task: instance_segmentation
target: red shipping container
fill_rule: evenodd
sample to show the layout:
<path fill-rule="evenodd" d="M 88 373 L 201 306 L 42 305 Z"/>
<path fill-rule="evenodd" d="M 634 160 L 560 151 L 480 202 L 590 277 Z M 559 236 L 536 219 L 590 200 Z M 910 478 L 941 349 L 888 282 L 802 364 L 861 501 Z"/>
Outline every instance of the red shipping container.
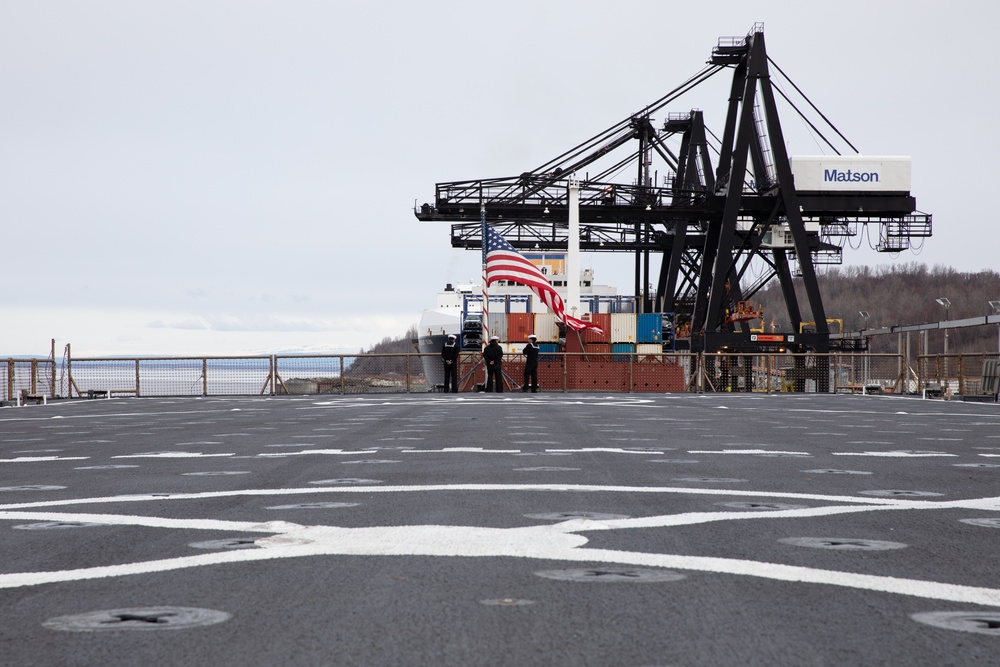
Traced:
<path fill-rule="evenodd" d="M 601 333 L 588 329 L 581 332 L 585 344 L 590 343 L 610 343 L 611 323 L 611 313 L 593 313 L 589 316 L 591 322 L 602 329 Z"/>
<path fill-rule="evenodd" d="M 508 323 L 507 337 L 509 342 L 526 342 L 529 334 L 536 333 L 533 331 L 534 323 L 534 313 L 510 313 L 507 315 Z"/>

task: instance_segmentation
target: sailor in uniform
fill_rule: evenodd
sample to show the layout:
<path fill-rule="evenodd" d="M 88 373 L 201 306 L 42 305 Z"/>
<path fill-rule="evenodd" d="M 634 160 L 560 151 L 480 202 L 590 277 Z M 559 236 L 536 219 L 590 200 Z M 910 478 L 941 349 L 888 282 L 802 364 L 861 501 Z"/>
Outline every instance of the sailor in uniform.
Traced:
<path fill-rule="evenodd" d="M 495 387 L 496 393 L 502 393 L 504 389 L 502 371 L 502 364 L 503 350 L 499 343 L 499 336 L 492 336 L 489 345 L 483 350 L 483 357 L 486 364 L 487 373 L 486 392 L 493 392 Z"/>
<path fill-rule="evenodd" d="M 441 353 L 444 366 L 444 380 L 443 391 L 449 394 L 449 386 L 451 393 L 458 393 L 458 369 L 459 347 L 456 334 L 449 334 L 446 341 L 443 346 Z"/>
<path fill-rule="evenodd" d="M 533 393 L 537 392 L 538 388 L 538 378 L 537 371 L 538 367 L 539 347 L 537 343 L 537 336 L 531 333 L 528 337 L 528 341 L 523 351 L 525 356 L 524 379 L 522 387 L 523 392 L 531 391 Z"/>

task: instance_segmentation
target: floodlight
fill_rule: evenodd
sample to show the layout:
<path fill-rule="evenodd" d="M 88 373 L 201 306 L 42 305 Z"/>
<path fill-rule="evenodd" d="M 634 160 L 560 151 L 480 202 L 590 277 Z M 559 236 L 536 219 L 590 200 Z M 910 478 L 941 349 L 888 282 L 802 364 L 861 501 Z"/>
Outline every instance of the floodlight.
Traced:
<path fill-rule="evenodd" d="M 935 300 L 939 304 L 943 306 L 947 309 L 950 308 L 951 303 L 949 299 L 945 298 L 939 298 Z"/>
<path fill-rule="evenodd" d="M 1000 300 L 992 300 L 988 302 L 991 308 L 993 308 L 993 309 L 996 314 L 1000 314 Z"/>

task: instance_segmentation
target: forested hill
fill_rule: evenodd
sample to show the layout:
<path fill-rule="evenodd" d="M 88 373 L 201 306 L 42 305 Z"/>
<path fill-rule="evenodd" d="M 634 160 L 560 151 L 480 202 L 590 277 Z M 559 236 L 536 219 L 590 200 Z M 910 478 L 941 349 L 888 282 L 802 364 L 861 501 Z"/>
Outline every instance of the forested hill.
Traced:
<path fill-rule="evenodd" d="M 897 265 L 870 267 L 834 267 L 820 271 L 818 279 L 827 319 L 842 319 L 844 331 L 849 331 L 946 320 L 945 308 L 936 301 L 940 298 L 946 298 L 952 303 L 947 313 L 947 319 L 956 320 L 993 314 L 988 302 L 1000 300 L 1000 273 L 992 270 L 966 274 L 940 265 L 929 269 L 925 264 L 906 263 Z M 984 327 L 952 330 L 949 335 L 949 352 L 997 352 L 997 327 Z M 751 300 L 763 307 L 766 330 L 770 332 L 772 319 L 777 331 L 789 331 L 790 324 L 778 282 L 773 280 Z M 896 336 L 883 336 L 873 342 L 873 352 L 896 352 Z M 796 291 L 803 317 L 809 317 L 808 301 L 800 280 L 796 280 Z M 931 331 L 929 343 L 932 352 L 940 346 L 941 332 Z M 867 311 L 870 316 L 867 327 L 859 311 Z M 837 324 L 831 324 L 831 331 L 837 331 Z"/>

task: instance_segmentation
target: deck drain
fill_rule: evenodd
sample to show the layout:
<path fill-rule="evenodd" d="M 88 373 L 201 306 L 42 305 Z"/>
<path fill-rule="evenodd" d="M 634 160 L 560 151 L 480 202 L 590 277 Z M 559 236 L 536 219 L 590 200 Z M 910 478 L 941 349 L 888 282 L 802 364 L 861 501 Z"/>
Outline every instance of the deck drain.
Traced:
<path fill-rule="evenodd" d="M 805 473 L 826 474 L 858 475 L 870 475 L 874 473 L 868 471 L 863 471 L 839 469 L 812 469 L 801 471 Z"/>
<path fill-rule="evenodd" d="M 250 471 L 203 471 L 201 472 L 195 472 L 181 473 L 182 475 L 189 476 L 224 476 L 235 475 L 250 474 Z"/>
<path fill-rule="evenodd" d="M 535 574 L 540 577 L 565 581 L 574 581 L 627 582 L 635 582 L 642 583 L 684 580 L 685 575 L 680 573 L 667 570 L 624 568 L 603 568 L 554 570 L 535 571 Z"/>
<path fill-rule="evenodd" d="M 100 465 L 76 467 L 77 470 L 101 470 L 122 469 L 135 468 L 139 467 L 138 465 L 120 464 L 108 464 L 104 465 Z"/>
<path fill-rule="evenodd" d="M 775 503 L 754 502 L 738 502 L 716 503 L 720 506 L 737 509 L 748 510 L 787 510 L 808 509 L 806 505 Z"/>
<path fill-rule="evenodd" d="M 862 495 L 866 495 L 882 497 L 924 497 L 943 496 L 943 493 L 912 490 L 893 490 L 871 490 L 858 492 Z"/>
<path fill-rule="evenodd" d="M 382 480 L 355 478 L 336 478 L 333 479 L 310 481 L 309 484 L 318 485 L 351 485 L 374 484 L 382 483 Z"/>
<path fill-rule="evenodd" d="M 535 600 L 524 599 L 504 598 L 502 599 L 487 599 L 479 601 L 481 604 L 489 606 L 526 606 L 535 604 Z"/>
<path fill-rule="evenodd" d="M 535 467 L 517 468 L 513 470 L 520 471 L 578 471 L 582 469 L 578 468 L 566 467 L 544 466 Z"/>
<path fill-rule="evenodd" d="M 313 502 L 309 503 L 303 503 L 274 506 L 270 506 L 265 509 L 271 510 L 298 509 L 330 509 L 352 507 L 358 506 L 361 503 L 337 502 Z"/>
<path fill-rule="evenodd" d="M 13 526 L 14 529 L 31 530 L 40 530 L 59 529 L 80 528 L 102 526 L 108 525 L 95 522 L 69 521 L 49 521 L 29 524 L 25 524 Z"/>
<path fill-rule="evenodd" d="M 627 519 L 630 515 L 603 513 L 584 511 L 568 511 L 564 512 L 558 512 L 531 514 L 524 514 L 525 517 L 534 519 L 560 521 L 579 519 L 600 521 L 605 520 Z"/>
<path fill-rule="evenodd" d="M 832 538 L 799 537 L 778 539 L 782 543 L 797 546 L 835 550 L 873 551 L 899 549 L 907 547 L 906 544 L 896 542 L 849 538 Z"/>
<path fill-rule="evenodd" d="M 685 477 L 683 478 L 675 478 L 671 481 L 682 482 L 709 483 L 739 483 L 746 482 L 749 480 L 733 478 L 699 477 Z"/>
<path fill-rule="evenodd" d="M 228 550 L 241 549 L 260 548 L 256 543 L 257 538 L 231 538 L 229 539 L 215 540 L 199 542 L 189 544 L 190 547 L 202 549 L 219 549 Z"/>
<path fill-rule="evenodd" d="M 945 629 L 993 635 L 1000 635 L 1000 612 L 981 612 L 972 611 L 968 612 L 928 612 L 912 614 L 911 618 L 917 622 Z"/>
<path fill-rule="evenodd" d="M 146 630 L 179 629 L 216 624 L 227 620 L 232 616 L 225 612 L 207 609 L 164 606 L 166 607 L 128 608 L 90 612 L 53 618 L 42 623 L 43 627 L 54 630 L 80 632 L 120 630 Z"/>
<path fill-rule="evenodd" d="M 0 492 L 33 491 L 39 491 L 60 490 L 68 488 L 64 486 L 48 485 L 23 485 L 17 486 L 0 487 Z"/>
<path fill-rule="evenodd" d="M 960 522 L 971 525 L 986 527 L 1000 528 L 1000 518 L 974 518 L 972 519 L 961 519 Z"/>

